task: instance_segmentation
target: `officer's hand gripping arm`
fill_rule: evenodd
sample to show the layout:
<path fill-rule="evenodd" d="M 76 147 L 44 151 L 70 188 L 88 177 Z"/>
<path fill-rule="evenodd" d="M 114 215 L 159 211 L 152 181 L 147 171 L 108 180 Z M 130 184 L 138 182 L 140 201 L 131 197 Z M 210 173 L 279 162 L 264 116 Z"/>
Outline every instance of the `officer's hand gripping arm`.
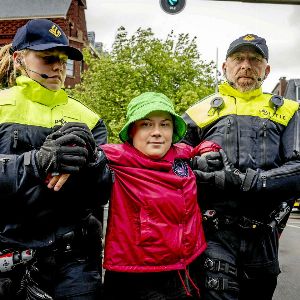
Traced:
<path fill-rule="evenodd" d="M 193 153 L 192 154 L 193 158 L 191 160 L 191 168 L 194 170 L 198 170 L 206 172 L 211 172 L 215 171 L 220 170 L 223 168 L 223 163 L 219 151 L 221 148 L 219 145 L 211 141 L 203 141 L 193 149 Z"/>
<path fill-rule="evenodd" d="M 96 142 L 92 133 L 88 126 L 86 124 L 77 122 L 70 122 L 63 125 L 60 129 L 59 127 L 59 132 L 63 135 L 71 134 L 76 136 L 84 141 L 86 149 L 88 150 L 88 163 L 94 163 L 97 159 L 97 147 Z"/>
<path fill-rule="evenodd" d="M 220 148 L 219 153 L 223 168 L 222 170 L 217 170 L 210 172 L 199 170 L 194 170 L 198 183 L 207 183 L 220 189 L 229 188 L 240 188 L 243 182 L 245 175 L 237 169 L 233 167 L 231 163 L 229 162 L 227 157 L 224 151 Z"/>
<path fill-rule="evenodd" d="M 33 152 L 33 158 L 36 164 L 39 173 L 42 178 L 46 178 L 47 174 L 54 172 L 61 173 L 76 173 L 87 163 L 88 157 L 88 151 L 85 147 L 85 141 L 81 138 L 76 135 L 72 134 L 61 135 L 58 131 L 49 135 L 46 139 L 40 150 Z"/>

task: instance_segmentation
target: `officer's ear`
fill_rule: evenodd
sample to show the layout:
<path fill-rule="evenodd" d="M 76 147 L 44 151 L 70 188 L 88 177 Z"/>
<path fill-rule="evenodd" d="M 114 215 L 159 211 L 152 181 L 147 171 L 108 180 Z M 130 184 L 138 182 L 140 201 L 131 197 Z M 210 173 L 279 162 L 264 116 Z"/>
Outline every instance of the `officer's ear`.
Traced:
<path fill-rule="evenodd" d="M 268 76 L 270 72 L 270 65 L 267 65 L 265 71 L 264 79 L 262 80 L 265 80 Z"/>
<path fill-rule="evenodd" d="M 227 68 L 226 63 L 225 61 L 222 65 L 222 70 L 224 75 L 226 75 L 226 66 Z"/>
<path fill-rule="evenodd" d="M 17 68 L 22 68 L 23 66 L 23 57 L 22 53 L 21 53 L 17 51 L 12 54 L 12 55 L 14 63 Z"/>

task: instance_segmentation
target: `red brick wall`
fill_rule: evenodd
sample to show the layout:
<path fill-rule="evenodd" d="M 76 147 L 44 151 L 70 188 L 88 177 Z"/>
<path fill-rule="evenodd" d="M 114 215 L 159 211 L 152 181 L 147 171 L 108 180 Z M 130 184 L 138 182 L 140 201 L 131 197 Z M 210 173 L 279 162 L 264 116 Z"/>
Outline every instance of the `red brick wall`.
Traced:
<path fill-rule="evenodd" d="M 54 22 L 58 24 L 69 38 L 70 45 L 77 48 L 81 50 L 87 42 L 87 32 L 84 8 L 81 4 L 81 0 L 73 0 L 71 4 L 68 12 L 66 18 L 49 18 Z M 0 47 L 11 42 L 18 28 L 22 26 L 27 23 L 28 19 L 24 20 L 10 20 L 0 21 Z M 77 62 L 77 60 L 74 64 L 74 77 L 67 77 L 65 84 L 66 87 L 74 87 L 75 84 L 80 83 L 81 76 L 80 72 L 82 62 Z"/>
<path fill-rule="evenodd" d="M 0 44 L 1 46 L 7 44 L 11 42 L 15 33 L 19 27 L 23 26 L 27 21 L 28 20 L 16 20 L 8 21 L 10 20 L 6 20 L 4 21 L 0 21 Z"/>

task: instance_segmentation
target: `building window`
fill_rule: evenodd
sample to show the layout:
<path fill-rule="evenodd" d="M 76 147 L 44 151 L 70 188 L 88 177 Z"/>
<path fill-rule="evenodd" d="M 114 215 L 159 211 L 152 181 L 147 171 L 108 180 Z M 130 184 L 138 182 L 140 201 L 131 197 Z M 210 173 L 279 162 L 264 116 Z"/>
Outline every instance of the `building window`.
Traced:
<path fill-rule="evenodd" d="M 300 101 L 300 86 L 296 86 L 296 99 L 299 103 Z"/>
<path fill-rule="evenodd" d="M 73 77 L 74 75 L 74 61 L 69 59 L 67 60 L 66 71 L 66 75 L 70 77 Z"/>

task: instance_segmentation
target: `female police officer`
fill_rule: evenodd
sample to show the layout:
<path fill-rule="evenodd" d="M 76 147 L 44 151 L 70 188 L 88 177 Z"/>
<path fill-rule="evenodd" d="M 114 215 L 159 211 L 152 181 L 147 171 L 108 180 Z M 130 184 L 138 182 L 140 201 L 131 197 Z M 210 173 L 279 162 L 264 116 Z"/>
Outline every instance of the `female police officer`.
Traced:
<path fill-rule="evenodd" d="M 82 60 L 81 51 L 69 46 L 67 37 L 58 25 L 47 19 L 31 20 L 18 30 L 11 44 L 3 47 L 0 53 L 0 77 L 3 83 L 11 88 L 0 91 L 0 147 L 2 170 L 0 174 L 1 209 L 2 213 L 0 224 L 1 279 L 3 294 L 0 299 L 52 299 L 96 299 L 101 283 L 100 261 L 101 255 L 101 224 L 92 214 L 96 203 L 107 201 L 93 173 L 101 163 L 102 157 L 97 154 L 96 145 L 105 143 L 107 138 L 106 128 L 102 120 L 92 111 L 67 95 L 62 88 L 66 77 L 66 59 Z M 58 193 L 47 189 L 45 182 L 47 175 L 54 172 L 73 173 L 72 179 Z M 80 137 L 70 134 L 62 136 L 59 130 L 54 132 L 55 125 L 64 125 L 63 130 L 73 127 L 82 132 Z M 66 122 L 78 122 L 87 124 L 70 124 Z M 97 185 L 97 192 L 92 188 Z"/>

